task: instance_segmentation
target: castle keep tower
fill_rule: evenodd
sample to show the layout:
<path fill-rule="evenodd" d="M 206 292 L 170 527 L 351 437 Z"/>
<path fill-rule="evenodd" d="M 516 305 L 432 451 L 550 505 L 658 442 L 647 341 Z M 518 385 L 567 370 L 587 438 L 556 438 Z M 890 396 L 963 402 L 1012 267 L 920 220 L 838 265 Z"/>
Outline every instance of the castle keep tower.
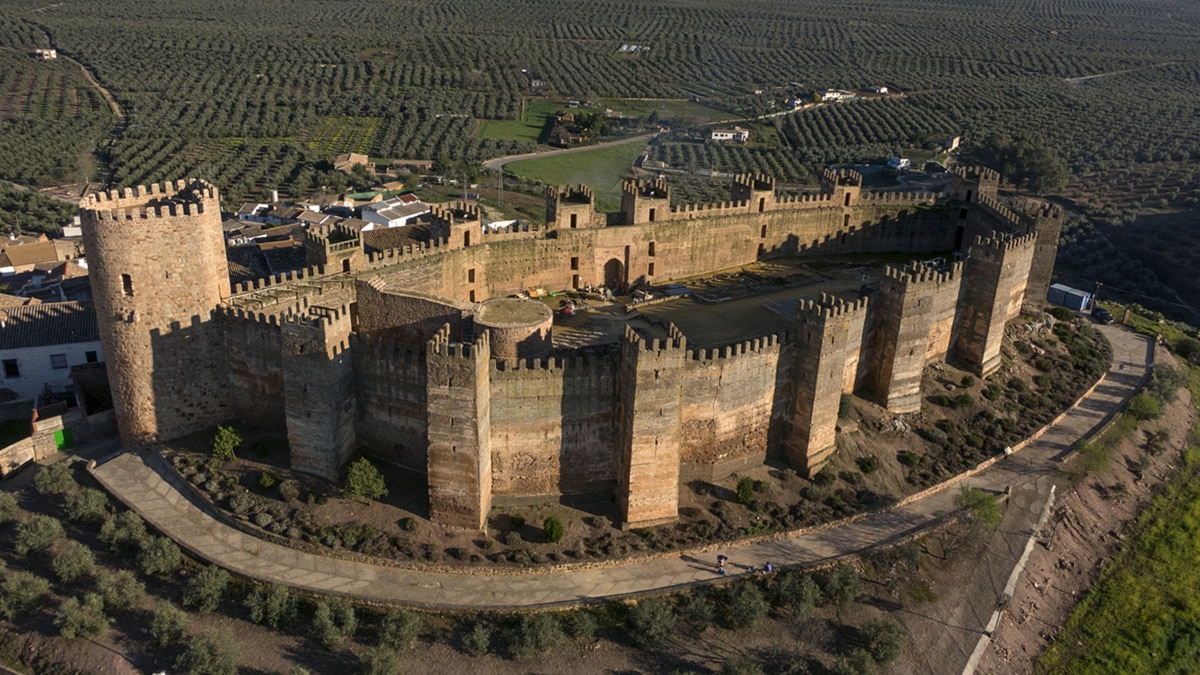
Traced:
<path fill-rule="evenodd" d="M 546 222 L 548 228 L 569 229 L 584 229 L 603 226 L 602 220 L 596 216 L 593 191 L 585 185 L 579 184 L 561 188 L 551 187 L 546 189 Z"/>
<path fill-rule="evenodd" d="M 671 216 L 670 209 L 670 189 L 666 182 L 660 179 L 644 181 L 624 181 L 622 186 L 621 210 L 623 223 L 627 225 L 640 224 L 669 220 Z"/>
<path fill-rule="evenodd" d="M 740 174 L 734 177 L 731 189 L 731 199 L 736 202 L 746 202 L 750 212 L 762 213 L 773 207 L 775 202 L 775 178 L 756 173 L 754 174 Z"/>
<path fill-rule="evenodd" d="M 177 182 L 90 194 L 80 202 L 81 219 L 96 310 L 122 442 L 136 446 L 179 437 L 216 424 L 229 416 L 222 338 L 211 317 L 217 306 L 231 294 L 217 189 L 206 181 Z"/>
<path fill-rule="evenodd" d="M 999 235 L 988 238 L 977 238 L 970 249 L 958 320 L 956 353 L 964 365 L 982 377 L 986 377 L 999 368 L 1001 361 L 1000 351 L 1005 326 L 1008 321 L 1018 316 L 1026 295 L 1026 286 L 1034 256 L 1037 234 L 1029 234 L 1016 238 Z"/>
<path fill-rule="evenodd" d="M 353 363 L 348 346 L 351 323 L 349 307 L 331 308 L 310 306 L 308 316 L 288 316 L 281 326 L 282 340 L 282 366 L 286 421 L 292 468 L 335 481 L 339 481 L 341 470 L 356 448 L 354 423 L 356 411 Z"/>

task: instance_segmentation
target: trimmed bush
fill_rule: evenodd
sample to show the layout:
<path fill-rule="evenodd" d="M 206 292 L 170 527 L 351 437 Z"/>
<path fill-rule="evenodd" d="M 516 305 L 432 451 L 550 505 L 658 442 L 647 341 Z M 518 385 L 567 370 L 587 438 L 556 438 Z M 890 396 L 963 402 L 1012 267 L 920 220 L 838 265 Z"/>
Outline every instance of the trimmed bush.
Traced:
<path fill-rule="evenodd" d="M 418 615 L 410 611 L 402 609 L 396 609 L 389 612 L 380 623 L 378 646 L 386 647 L 399 651 L 405 651 L 411 648 L 418 636 L 421 629 L 422 622 Z"/>
<path fill-rule="evenodd" d="M 907 638 L 907 631 L 903 624 L 891 618 L 867 621 L 859 630 L 859 642 L 862 648 L 868 652 L 875 663 L 882 665 L 890 663 L 897 657 L 902 649 Z"/>
<path fill-rule="evenodd" d="M 83 523 L 102 522 L 107 517 L 110 504 L 104 492 L 91 488 L 85 488 L 77 492 L 68 494 L 64 500 L 63 512 L 70 521 Z"/>
<path fill-rule="evenodd" d="M 556 615 L 548 614 L 542 614 L 532 617 L 526 616 L 521 618 L 516 627 L 512 636 L 510 647 L 512 654 L 515 658 L 529 658 L 535 654 L 559 647 L 563 642 L 565 637 L 563 633 L 561 623 Z"/>
<path fill-rule="evenodd" d="M 57 540 L 65 536 L 65 531 L 60 521 L 50 516 L 38 515 L 27 521 L 22 523 L 17 527 L 15 550 L 20 556 L 43 551 L 50 547 Z"/>
<path fill-rule="evenodd" d="M 34 486 L 41 495 L 55 495 L 65 493 L 74 482 L 73 472 L 69 461 L 61 461 L 54 464 L 42 467 L 34 477 Z"/>
<path fill-rule="evenodd" d="M 187 650 L 179 657 L 175 664 L 175 670 L 192 675 L 236 675 L 240 648 L 232 633 L 227 628 L 207 632 L 192 639 Z"/>
<path fill-rule="evenodd" d="M 104 612 L 104 603 L 100 595 L 93 593 L 87 593 L 82 602 L 74 597 L 66 599 L 60 606 L 54 620 L 55 626 L 59 628 L 62 635 L 67 638 L 93 638 L 105 632 L 109 627 L 111 620 Z"/>
<path fill-rule="evenodd" d="M 0 524 L 16 521 L 20 510 L 18 502 L 14 494 L 7 492 L 0 492 Z"/>
<path fill-rule="evenodd" d="M 363 456 L 351 464 L 347 472 L 344 488 L 349 495 L 366 499 L 378 499 L 388 494 L 383 476 L 373 464 Z"/>
<path fill-rule="evenodd" d="M 491 636 L 491 630 L 483 622 L 477 622 L 472 628 L 464 637 L 463 642 L 463 651 L 468 654 L 475 657 L 483 656 L 489 652 Z"/>
<path fill-rule="evenodd" d="M 877 457 L 873 456 L 859 457 L 856 463 L 863 474 L 871 474 L 879 468 L 879 461 Z"/>
<path fill-rule="evenodd" d="M 301 490 L 299 482 L 293 479 L 287 479 L 279 482 L 279 492 L 282 499 L 287 502 L 294 502 L 299 499 Z"/>
<path fill-rule="evenodd" d="M 155 645 L 160 648 L 165 648 L 171 646 L 181 639 L 187 624 L 187 614 L 171 603 L 163 601 L 156 605 L 149 630 Z"/>
<path fill-rule="evenodd" d="M 675 631 L 676 617 L 669 602 L 661 598 L 652 597 L 640 601 L 630 609 L 626 617 L 625 627 L 630 640 L 637 646 L 643 649 L 648 649 L 660 644 Z"/>
<path fill-rule="evenodd" d="M 165 575 L 176 571 L 182 563 L 182 553 L 176 544 L 167 537 L 151 536 L 142 548 L 137 557 L 137 565 L 144 574 L 151 575 Z"/>
<path fill-rule="evenodd" d="M 107 609 L 117 612 L 129 611 L 145 594 L 145 587 L 136 577 L 133 572 L 126 570 L 121 570 L 114 573 L 101 575 L 97 582 L 97 590 L 103 599 Z"/>
<path fill-rule="evenodd" d="M 59 580 L 66 584 L 73 584 L 90 575 L 94 571 L 95 565 L 94 555 L 88 547 L 78 542 L 69 541 L 57 552 L 52 561 L 52 567 Z"/>
<path fill-rule="evenodd" d="M 211 447 L 211 454 L 213 459 L 220 463 L 224 463 L 236 460 L 235 449 L 242 444 L 243 439 L 232 426 L 218 426 L 213 439 Z"/>
<path fill-rule="evenodd" d="M 271 471 L 261 471 L 258 482 L 260 488 L 267 490 L 274 486 L 278 482 L 276 477 Z"/>
<path fill-rule="evenodd" d="M 564 528 L 562 523 L 556 516 L 551 516 L 545 519 L 543 528 L 547 541 L 551 543 L 558 543 L 562 538 L 564 534 Z"/>
<path fill-rule="evenodd" d="M 0 615 L 11 620 L 30 612 L 41 604 L 50 593 L 50 585 L 49 581 L 26 571 L 9 572 L 0 584 Z"/>
<path fill-rule="evenodd" d="M 219 606 L 231 576 L 223 569 L 214 565 L 209 565 L 191 578 L 188 582 L 182 601 L 184 607 L 203 614 L 215 611 Z"/>
<path fill-rule="evenodd" d="M 266 587 L 257 587 L 247 598 L 245 602 L 250 614 L 252 621 L 277 629 L 292 622 L 295 618 L 296 608 L 296 601 L 286 586 L 276 583 Z"/>
<path fill-rule="evenodd" d="M 742 477 L 736 485 L 736 493 L 737 501 L 743 505 L 748 506 L 753 502 L 754 496 L 754 480 L 749 477 Z"/>
<path fill-rule="evenodd" d="M 1141 421 L 1156 419 L 1162 417 L 1163 413 L 1162 407 L 1159 401 L 1150 394 L 1145 391 L 1134 396 L 1130 401 L 1127 408 L 1127 412 L 1136 419 Z"/>
<path fill-rule="evenodd" d="M 970 388 L 975 384 L 975 380 L 973 376 L 969 375 L 964 375 L 960 381 L 960 385 L 964 388 Z"/>
<path fill-rule="evenodd" d="M 314 615 L 312 624 L 315 636 L 328 649 L 336 648 L 346 639 L 353 636 L 357 628 L 357 620 L 354 608 L 348 601 L 340 598 L 335 598 L 328 600 L 318 601 Z"/>
<path fill-rule="evenodd" d="M 131 511 L 123 511 L 105 520 L 99 532 L 99 538 L 112 552 L 119 552 L 123 550 L 135 550 L 141 548 L 149 537 L 144 521 L 136 514 Z"/>
<path fill-rule="evenodd" d="M 751 628 L 760 622 L 766 615 L 769 605 L 762 592 L 755 583 L 747 581 L 733 584 L 728 590 L 727 598 L 729 606 L 729 611 L 727 616 L 730 627 L 737 629 Z"/>

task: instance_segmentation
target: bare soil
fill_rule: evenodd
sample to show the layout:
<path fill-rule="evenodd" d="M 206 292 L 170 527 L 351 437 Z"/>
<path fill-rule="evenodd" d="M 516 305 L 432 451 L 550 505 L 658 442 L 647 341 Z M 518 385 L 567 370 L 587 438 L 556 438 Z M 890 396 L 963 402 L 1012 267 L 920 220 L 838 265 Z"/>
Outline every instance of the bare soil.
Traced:
<path fill-rule="evenodd" d="M 1035 547 L 992 642 L 976 670 L 983 675 L 1033 671 L 1035 661 L 1064 624 L 1070 612 L 1094 582 L 1101 568 L 1122 546 L 1154 491 L 1170 478 L 1197 416 L 1187 390 L 1180 390 L 1180 399 L 1168 407 L 1164 418 L 1143 424 L 1113 451 L 1109 471 L 1060 486 L 1058 506 L 1046 532 L 1045 544 Z M 1166 431 L 1169 436 L 1165 451 L 1155 455 L 1146 452 L 1150 434 Z"/>

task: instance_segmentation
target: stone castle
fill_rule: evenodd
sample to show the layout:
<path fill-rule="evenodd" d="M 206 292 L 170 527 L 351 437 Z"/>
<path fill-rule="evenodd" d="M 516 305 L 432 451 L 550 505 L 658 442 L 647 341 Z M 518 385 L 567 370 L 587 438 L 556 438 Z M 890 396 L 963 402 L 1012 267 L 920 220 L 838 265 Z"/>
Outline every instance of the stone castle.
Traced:
<path fill-rule="evenodd" d="M 820 194 L 784 196 L 765 175 L 738 175 L 727 203 L 672 206 L 669 186 L 659 181 L 627 181 L 618 215 L 596 212 L 592 192 L 581 186 L 547 191 L 545 226 L 492 231 L 469 204 L 435 208 L 426 241 L 392 250 L 367 252 L 354 229 L 334 226 L 307 233 L 308 270 L 231 288 L 223 246 L 217 190 L 202 180 L 88 195 L 81 204 L 86 250 L 121 437 L 131 447 L 168 441 L 224 422 L 286 432 L 293 468 L 334 480 L 358 451 L 425 477 L 431 520 L 466 528 L 485 528 L 491 506 L 601 494 L 617 502 L 627 527 L 667 521 L 677 516 L 680 485 L 692 479 L 717 479 L 769 459 L 782 459 L 810 477 L 834 452 L 840 396 L 854 391 L 899 414 L 919 409 L 923 368 L 944 359 L 985 377 L 998 367 L 1005 324 L 1024 309 L 1040 311 L 1049 285 L 1062 219 L 1062 210 L 1046 205 L 1018 215 L 996 202 L 999 175 L 989 169 L 959 168 L 947 193 L 873 192 L 851 171 L 825 171 Z M 622 290 L 766 259 L 858 253 L 921 253 L 953 251 L 958 261 L 938 269 L 918 263 L 888 267 L 878 290 L 862 297 L 804 299 L 789 331 L 731 344 L 694 344 L 676 327 L 626 328 L 618 342 L 578 348 L 554 347 L 552 312 L 542 303 L 510 297 L 523 288 L 577 288 L 595 283 Z"/>

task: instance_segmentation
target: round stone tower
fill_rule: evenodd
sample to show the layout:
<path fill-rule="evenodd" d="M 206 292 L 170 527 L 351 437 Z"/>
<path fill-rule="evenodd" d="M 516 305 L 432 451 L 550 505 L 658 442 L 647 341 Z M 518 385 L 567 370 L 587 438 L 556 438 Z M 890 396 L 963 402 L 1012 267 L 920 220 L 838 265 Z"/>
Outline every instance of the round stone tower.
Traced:
<path fill-rule="evenodd" d="M 516 359 L 539 358 L 547 355 L 552 348 L 551 335 L 553 316 L 549 308 L 537 301 L 514 298 L 494 298 L 482 303 L 475 317 L 475 325 L 478 333 L 484 330 L 490 333 L 490 342 L 493 357 L 501 359 Z"/>
<path fill-rule="evenodd" d="M 210 183 L 195 180 L 89 194 L 80 202 L 82 227 L 90 279 L 120 434 L 124 444 L 136 446 L 172 439 L 206 428 L 229 417 L 221 333 L 212 321 L 213 311 L 231 292 L 222 231 L 218 191 Z"/>

